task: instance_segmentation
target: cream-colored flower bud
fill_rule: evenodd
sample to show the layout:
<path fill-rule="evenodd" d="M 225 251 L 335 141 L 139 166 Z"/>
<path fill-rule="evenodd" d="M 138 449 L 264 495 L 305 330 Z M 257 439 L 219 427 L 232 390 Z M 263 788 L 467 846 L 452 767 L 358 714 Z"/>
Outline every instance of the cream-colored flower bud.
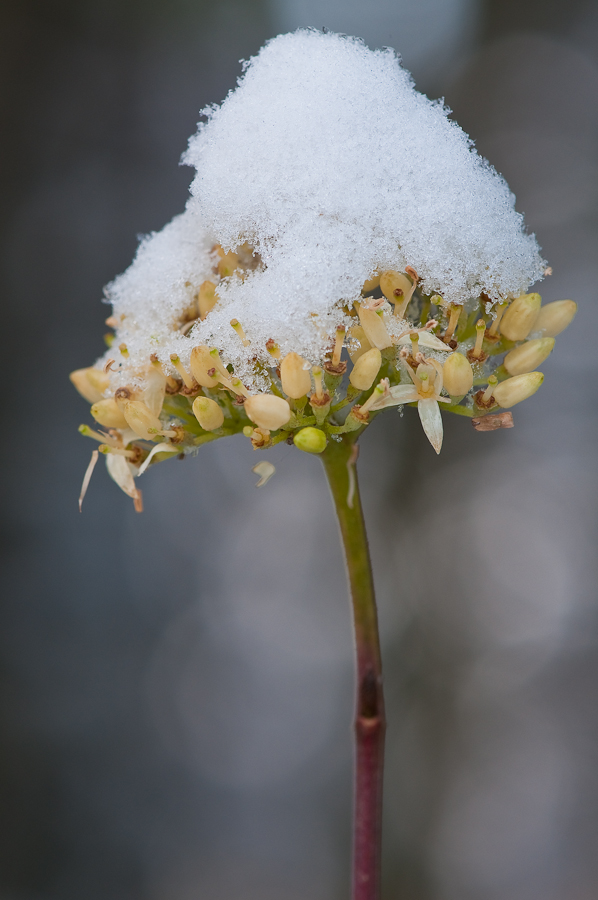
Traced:
<path fill-rule="evenodd" d="M 534 324 L 534 332 L 540 334 L 544 337 L 555 337 L 568 327 L 575 315 L 577 310 L 577 303 L 571 300 L 553 301 L 541 307 L 538 317 Z"/>
<path fill-rule="evenodd" d="M 543 373 L 537 372 L 533 372 L 515 376 L 504 381 L 497 385 L 493 390 L 493 395 L 498 405 L 504 408 L 508 408 L 530 397 L 538 390 L 544 379 Z"/>
<path fill-rule="evenodd" d="M 155 441 L 158 435 L 164 428 L 158 417 L 154 415 L 143 401 L 135 400 L 125 402 L 123 412 L 127 423 L 132 430 L 143 439 Z"/>
<path fill-rule="evenodd" d="M 370 278 L 365 281 L 362 288 L 362 293 L 369 293 L 376 289 L 380 284 L 380 274 L 375 274 Z"/>
<path fill-rule="evenodd" d="M 535 369 L 549 356 L 553 349 L 555 344 L 555 337 L 547 337 L 528 341 L 524 344 L 510 351 L 506 356 L 504 360 L 504 367 L 511 376 L 515 376 L 531 372 Z"/>
<path fill-rule="evenodd" d="M 361 325 L 354 325 L 349 330 L 349 336 L 359 342 L 359 346 L 354 350 L 349 344 L 349 355 L 352 362 L 354 363 L 366 352 L 372 348 Z"/>
<path fill-rule="evenodd" d="M 105 392 L 109 385 L 109 375 L 100 370 L 90 367 L 71 372 L 69 378 L 79 393 L 90 403 L 95 403 L 101 400 Z"/>
<path fill-rule="evenodd" d="M 471 364 L 463 354 L 454 351 L 447 359 L 443 367 L 443 384 L 448 394 L 452 397 L 463 397 L 473 387 L 473 372 Z"/>
<path fill-rule="evenodd" d="M 412 284 L 405 274 L 393 270 L 389 270 L 382 273 L 380 277 L 380 288 L 385 297 L 394 304 L 401 303 L 411 290 Z"/>
<path fill-rule="evenodd" d="M 360 306 L 358 312 L 361 325 L 369 342 L 372 346 L 381 350 L 386 348 L 392 346 L 392 340 L 386 328 L 383 318 L 376 311 Z"/>
<path fill-rule="evenodd" d="M 500 330 L 503 336 L 512 341 L 524 340 L 528 335 L 534 326 L 541 306 L 541 297 L 538 293 L 523 294 L 514 300 L 503 315 L 500 326 Z"/>
<path fill-rule="evenodd" d="M 323 452 L 327 444 L 327 439 L 325 434 L 321 429 L 309 426 L 302 429 L 295 434 L 293 441 L 297 448 L 305 452 L 316 454 Z"/>
<path fill-rule="evenodd" d="M 294 352 L 290 352 L 285 357 L 280 366 L 280 373 L 283 390 L 285 394 L 293 399 L 298 399 L 308 394 L 311 389 L 311 380 L 310 376 L 309 365 L 301 356 Z"/>
<path fill-rule="evenodd" d="M 107 398 L 94 403 L 91 408 L 91 414 L 98 423 L 104 427 L 109 428 L 123 429 L 128 427 L 127 421 L 117 403 L 113 398 Z"/>
<path fill-rule="evenodd" d="M 192 349 L 190 360 L 190 368 L 193 376 L 199 385 L 210 388 L 215 387 L 219 382 L 218 371 L 215 371 L 213 376 L 207 373 L 215 369 L 215 362 L 208 347 L 204 345 L 201 345 Z"/>
<path fill-rule="evenodd" d="M 197 420 L 202 428 L 207 431 L 213 431 L 221 427 L 224 421 L 224 413 L 221 407 L 214 400 L 204 397 L 198 397 L 193 401 L 192 410 Z"/>
<path fill-rule="evenodd" d="M 243 405 L 248 418 L 260 427 L 273 431 L 277 430 L 288 422 L 291 417 L 291 410 L 288 402 L 284 399 L 272 394 L 263 393 L 249 396 Z"/>
<path fill-rule="evenodd" d="M 216 303 L 218 299 L 216 292 L 216 285 L 212 282 L 208 280 L 202 283 L 199 289 L 197 297 L 198 311 L 201 319 L 203 320 Z"/>
<path fill-rule="evenodd" d="M 350 383 L 357 389 L 361 391 L 368 390 L 373 384 L 378 374 L 382 363 L 382 359 L 380 350 L 376 348 L 372 348 L 362 355 L 357 361 L 349 376 Z"/>

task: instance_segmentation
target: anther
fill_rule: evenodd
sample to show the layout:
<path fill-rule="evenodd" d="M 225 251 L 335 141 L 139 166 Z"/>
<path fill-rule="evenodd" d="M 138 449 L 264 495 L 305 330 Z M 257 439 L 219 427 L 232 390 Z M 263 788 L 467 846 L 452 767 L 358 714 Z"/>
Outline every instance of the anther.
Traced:
<path fill-rule="evenodd" d="M 119 348 L 121 354 L 124 358 L 128 358 L 129 356 L 129 352 L 125 343 L 120 343 Z"/>
<path fill-rule="evenodd" d="M 336 328 L 335 344 L 331 361 L 333 366 L 338 366 L 340 362 L 341 356 L 346 330 L 344 326 L 340 326 Z"/>
<path fill-rule="evenodd" d="M 250 346 L 250 342 L 247 338 L 243 328 L 237 319 L 233 318 L 230 322 L 230 324 L 234 330 L 241 340 L 244 347 Z"/>
<path fill-rule="evenodd" d="M 186 388 L 191 390 L 196 386 L 193 378 L 187 371 L 180 361 L 179 355 L 175 353 L 170 355 L 170 359 L 174 367 L 181 377 Z"/>

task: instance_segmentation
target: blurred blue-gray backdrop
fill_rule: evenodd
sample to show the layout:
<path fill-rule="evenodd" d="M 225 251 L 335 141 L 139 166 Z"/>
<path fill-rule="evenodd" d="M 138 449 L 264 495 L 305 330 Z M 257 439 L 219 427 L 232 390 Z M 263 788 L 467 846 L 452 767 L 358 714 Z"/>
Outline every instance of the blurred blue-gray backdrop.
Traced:
<path fill-rule="evenodd" d="M 79 516 L 76 500 L 91 447 L 75 430 L 88 411 L 67 380 L 69 370 L 89 364 L 103 349 L 102 286 L 129 264 L 139 235 L 159 228 L 184 206 L 191 172 L 177 165 L 202 105 L 222 100 L 240 73 L 239 63 L 277 32 L 308 24 L 360 35 L 372 46 L 394 45 L 424 91 L 443 97 L 484 155 L 506 176 L 555 273 L 541 288 L 546 301 L 570 296 L 580 302 L 580 314 L 545 366 L 546 382 L 539 394 L 515 411 L 515 430 L 478 435 L 466 420 L 449 421 L 442 456 L 436 459 L 412 411 L 381 417 L 363 438 L 360 465 L 380 603 L 389 721 L 385 807 L 384 900 L 590 900 L 598 894 L 598 630 L 596 589 L 596 288 L 598 277 L 598 4 L 581 0 L 369 0 L 5 0 L 0 7 L 1 295 L 6 386 L 3 441 L 3 592 L 0 619 L 0 900 L 336 900 L 347 896 L 350 847 L 352 662 L 350 619 L 336 529 L 318 461 L 286 447 L 272 454 L 278 474 L 258 493 L 250 470 L 256 459 L 242 438 L 207 446 L 197 459 L 168 463 L 145 476 L 143 517 L 99 468 Z"/>

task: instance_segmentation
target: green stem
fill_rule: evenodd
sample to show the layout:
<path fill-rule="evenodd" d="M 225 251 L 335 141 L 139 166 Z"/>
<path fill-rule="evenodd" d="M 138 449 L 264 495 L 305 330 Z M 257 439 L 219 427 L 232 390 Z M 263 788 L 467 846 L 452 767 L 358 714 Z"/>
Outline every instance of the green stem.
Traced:
<path fill-rule="evenodd" d="M 355 726 L 355 777 L 353 863 L 353 900 L 378 900 L 380 891 L 381 816 L 385 720 L 379 635 L 371 566 L 355 468 L 357 449 L 355 433 L 344 436 L 341 442 L 331 441 L 321 456 L 335 506 L 344 550 L 353 609 L 357 666 L 357 688 Z"/>

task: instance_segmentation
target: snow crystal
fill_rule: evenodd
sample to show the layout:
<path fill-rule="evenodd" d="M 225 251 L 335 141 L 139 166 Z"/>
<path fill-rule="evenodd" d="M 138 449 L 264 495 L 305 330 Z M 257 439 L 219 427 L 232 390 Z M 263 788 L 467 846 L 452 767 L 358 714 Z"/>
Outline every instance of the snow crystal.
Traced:
<path fill-rule="evenodd" d="M 116 337 L 127 344 L 131 365 L 138 365 L 155 352 L 164 363 L 176 351 L 185 363 L 191 347 L 203 342 L 221 349 L 223 360 L 254 385 L 254 361 L 267 359 L 265 341 L 273 338 L 285 353 L 293 349 L 313 362 L 320 361 L 337 324 L 346 321 L 341 306 L 358 298 L 364 281 L 378 270 L 415 268 L 425 293 L 438 292 L 448 301 L 460 303 L 483 292 L 491 299 L 516 296 L 541 277 L 544 266 L 534 237 L 527 234 L 507 184 L 475 150 L 465 133 L 447 117 L 447 109 L 417 92 L 395 53 L 387 49 L 373 52 L 357 39 L 307 29 L 272 39 L 247 65 L 236 89 L 221 104 L 203 111 L 207 118 L 191 141 L 183 161 L 197 168 L 186 212 L 142 243 L 133 266 L 106 290 L 118 316 L 125 315 Z M 226 278 L 218 287 L 219 303 L 184 336 L 179 319 L 203 280 L 214 279 L 211 247 L 217 242 L 227 251 L 248 242 L 262 258 L 259 267 Z M 246 349 L 230 325 L 231 318 L 239 319 L 251 344 Z"/>

